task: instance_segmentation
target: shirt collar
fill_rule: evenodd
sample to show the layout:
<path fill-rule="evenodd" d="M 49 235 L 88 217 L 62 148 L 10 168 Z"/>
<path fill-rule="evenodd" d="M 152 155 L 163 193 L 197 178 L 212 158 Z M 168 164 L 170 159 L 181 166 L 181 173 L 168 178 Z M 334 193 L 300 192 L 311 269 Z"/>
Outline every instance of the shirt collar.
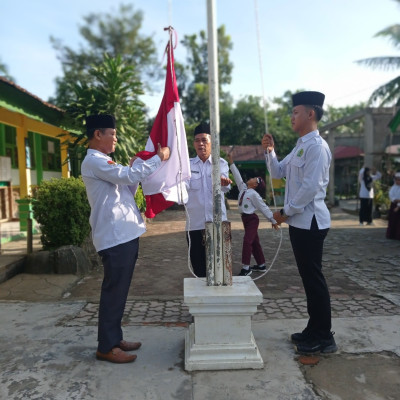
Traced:
<path fill-rule="evenodd" d="M 93 149 L 87 149 L 87 155 L 88 155 L 92 154 L 97 156 L 101 156 L 103 157 L 112 160 L 110 159 L 112 158 L 107 155 L 97 150 Z"/>
<path fill-rule="evenodd" d="M 311 139 L 317 136 L 319 136 L 319 132 L 318 130 L 314 130 L 299 138 L 299 142 L 306 142 Z"/>
<path fill-rule="evenodd" d="M 200 158 L 197 156 L 195 157 L 193 162 L 195 163 L 202 162 Z M 207 160 L 206 160 L 204 164 L 208 162 L 209 163 L 213 162 L 212 161 L 212 159 L 211 154 Z"/>

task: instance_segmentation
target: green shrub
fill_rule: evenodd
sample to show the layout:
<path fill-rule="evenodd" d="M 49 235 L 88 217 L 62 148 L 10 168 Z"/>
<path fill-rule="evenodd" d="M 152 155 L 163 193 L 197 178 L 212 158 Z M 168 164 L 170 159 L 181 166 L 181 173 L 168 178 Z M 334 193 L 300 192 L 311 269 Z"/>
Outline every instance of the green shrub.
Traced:
<path fill-rule="evenodd" d="M 390 202 L 391 204 L 388 194 L 389 188 L 383 183 L 379 181 L 375 181 L 374 184 L 374 205 L 379 207 L 381 211 L 385 211 L 389 209 L 390 209 Z"/>
<path fill-rule="evenodd" d="M 53 178 L 50 180 L 42 181 L 38 187 L 32 199 L 32 206 L 34 218 L 40 225 L 42 235 L 41 238 L 44 250 L 53 249 L 65 245 L 73 245 L 80 246 L 84 240 L 89 235 L 90 229 L 89 221 L 90 211 L 90 206 L 88 202 L 85 187 L 81 178 Z"/>
<path fill-rule="evenodd" d="M 144 213 L 146 209 L 146 202 L 145 197 L 143 193 L 141 185 L 140 184 L 135 195 L 135 201 L 141 213 Z"/>

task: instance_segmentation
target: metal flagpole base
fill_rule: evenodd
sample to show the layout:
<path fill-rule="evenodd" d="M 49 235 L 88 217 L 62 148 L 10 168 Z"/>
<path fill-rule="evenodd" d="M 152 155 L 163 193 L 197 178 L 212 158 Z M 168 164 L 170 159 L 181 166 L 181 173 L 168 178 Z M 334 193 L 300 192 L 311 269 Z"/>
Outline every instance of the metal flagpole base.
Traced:
<path fill-rule="evenodd" d="M 262 295 L 250 277 L 233 277 L 233 286 L 208 286 L 202 279 L 188 278 L 184 279 L 184 303 L 189 307 L 189 311 L 194 317 L 194 322 L 190 325 L 185 338 L 185 370 L 189 371 L 200 370 L 249 369 L 259 369 L 264 367 L 263 361 L 251 330 L 251 316 L 256 312 L 258 304 L 262 303 Z"/>

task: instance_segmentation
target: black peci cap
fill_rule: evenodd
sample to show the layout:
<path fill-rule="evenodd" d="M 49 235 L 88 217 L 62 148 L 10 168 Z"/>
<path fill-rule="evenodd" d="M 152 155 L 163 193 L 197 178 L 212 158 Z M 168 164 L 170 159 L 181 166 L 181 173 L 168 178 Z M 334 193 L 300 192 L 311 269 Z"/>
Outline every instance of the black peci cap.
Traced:
<path fill-rule="evenodd" d="M 109 128 L 116 129 L 115 118 L 113 115 L 109 114 L 100 114 L 96 115 L 91 115 L 86 117 L 86 130 L 93 129 Z"/>
<path fill-rule="evenodd" d="M 324 102 L 325 96 L 324 94 L 319 92 L 313 91 L 303 91 L 305 92 L 300 92 L 292 95 L 292 99 L 293 107 L 300 105 L 307 105 L 318 106 L 322 107 Z"/>
<path fill-rule="evenodd" d="M 210 129 L 210 125 L 206 123 L 200 123 L 194 130 L 194 136 L 197 136 L 195 135 L 205 133 L 207 134 L 211 134 Z"/>

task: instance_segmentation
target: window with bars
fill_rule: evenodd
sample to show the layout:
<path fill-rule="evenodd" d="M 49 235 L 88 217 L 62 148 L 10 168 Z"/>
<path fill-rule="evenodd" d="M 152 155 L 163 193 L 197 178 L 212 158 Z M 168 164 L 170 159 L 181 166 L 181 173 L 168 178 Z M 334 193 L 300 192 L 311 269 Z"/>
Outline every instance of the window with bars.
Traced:
<path fill-rule="evenodd" d="M 30 150 L 30 155 L 31 169 L 36 169 L 38 160 L 37 157 L 41 157 L 37 155 L 35 149 L 35 135 L 40 137 L 39 143 L 41 148 L 42 168 L 46 171 L 54 171 L 61 172 L 61 157 L 60 140 L 58 139 L 49 137 L 32 132 L 28 132 L 28 138 L 27 143 Z M 11 158 L 11 168 L 18 169 L 17 133 L 15 127 L 3 124 L 0 124 L 0 155 L 1 155 Z"/>
<path fill-rule="evenodd" d="M 52 171 L 61 171 L 61 161 L 60 140 L 51 138 L 43 136 L 41 138 L 42 162 L 43 170 Z"/>
<path fill-rule="evenodd" d="M 4 124 L 4 129 L 5 139 L 4 144 L 5 152 L 4 156 L 10 157 L 11 161 L 11 164 L 12 168 L 18 168 L 18 160 L 17 139 L 16 128 L 11 126 L 5 125 Z"/>
<path fill-rule="evenodd" d="M 30 151 L 30 162 L 31 166 L 29 167 L 33 170 L 36 169 L 36 157 L 34 149 L 34 137 L 35 133 L 33 132 L 28 132 L 28 143 Z"/>

